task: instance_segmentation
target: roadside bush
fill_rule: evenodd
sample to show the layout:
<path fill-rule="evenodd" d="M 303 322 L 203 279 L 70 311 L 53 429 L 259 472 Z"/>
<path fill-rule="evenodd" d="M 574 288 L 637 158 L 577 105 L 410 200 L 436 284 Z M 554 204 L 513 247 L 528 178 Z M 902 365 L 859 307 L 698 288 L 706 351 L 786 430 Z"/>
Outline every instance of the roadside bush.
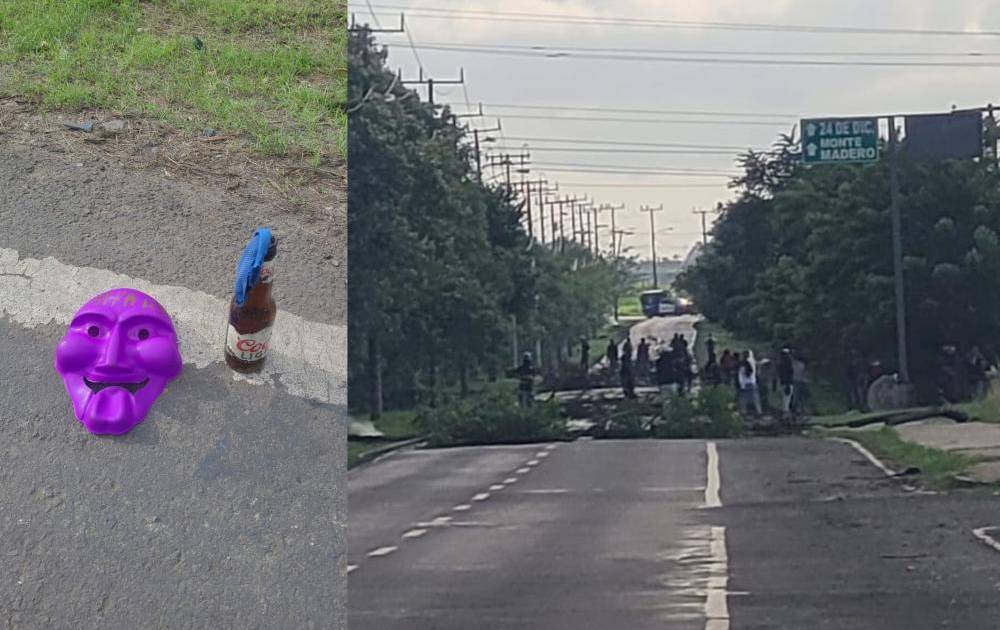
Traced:
<path fill-rule="evenodd" d="M 445 446 L 518 443 L 559 439 L 566 435 L 565 420 L 556 402 L 536 402 L 531 408 L 522 409 L 508 392 L 497 389 L 464 399 L 453 398 L 444 400 L 435 408 L 423 408 L 418 414 L 414 422 L 427 437 L 430 446 Z"/>
<path fill-rule="evenodd" d="M 735 409 L 731 390 L 722 387 L 712 388 L 701 388 L 692 398 L 674 395 L 665 402 L 660 420 L 654 427 L 654 437 L 671 439 L 690 438 L 714 438 L 737 437 L 744 433 L 743 421 Z"/>

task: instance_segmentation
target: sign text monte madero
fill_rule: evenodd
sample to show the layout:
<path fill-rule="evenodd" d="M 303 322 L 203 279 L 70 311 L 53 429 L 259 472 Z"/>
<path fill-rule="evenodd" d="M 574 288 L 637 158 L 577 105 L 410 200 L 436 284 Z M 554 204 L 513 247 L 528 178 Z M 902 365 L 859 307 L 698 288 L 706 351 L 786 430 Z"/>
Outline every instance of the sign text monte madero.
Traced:
<path fill-rule="evenodd" d="M 803 160 L 806 164 L 841 163 L 865 163 L 876 162 L 879 158 L 878 133 L 878 118 L 802 119 L 802 150 Z"/>

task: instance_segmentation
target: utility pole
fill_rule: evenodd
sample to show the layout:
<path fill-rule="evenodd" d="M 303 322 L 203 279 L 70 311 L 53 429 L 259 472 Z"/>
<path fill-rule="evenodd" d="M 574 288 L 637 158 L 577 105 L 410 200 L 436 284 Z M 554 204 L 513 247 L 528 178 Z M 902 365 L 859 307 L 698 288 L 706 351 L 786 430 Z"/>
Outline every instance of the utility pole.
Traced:
<path fill-rule="evenodd" d="M 899 187 L 898 160 L 898 142 L 896 125 L 894 116 L 889 116 L 888 120 L 889 132 L 888 138 L 889 142 L 891 207 L 890 211 L 892 227 L 893 258 L 895 293 L 897 346 L 899 369 L 899 379 L 902 384 L 910 384 L 907 345 L 904 283 L 902 252 L 901 217 L 900 205 L 901 195 Z"/>
<path fill-rule="evenodd" d="M 529 229 L 529 238 L 534 238 L 534 222 L 532 208 L 532 191 L 539 192 L 548 181 L 541 179 L 524 181 L 523 178 L 520 185 L 526 201 L 527 216 Z M 544 244 L 544 210 L 540 209 L 542 216 L 542 241 Z"/>
<path fill-rule="evenodd" d="M 444 80 L 437 80 L 433 78 L 424 78 L 423 69 L 420 67 L 419 72 L 418 79 L 402 80 L 402 71 L 398 71 L 399 82 L 405 85 L 410 84 L 427 85 L 428 89 L 428 103 L 435 108 L 435 97 L 434 85 L 459 84 L 464 84 L 464 68 L 460 68 L 460 74 L 458 79 Z"/>
<path fill-rule="evenodd" d="M 497 127 L 486 129 L 473 129 L 475 146 L 474 147 L 478 180 L 482 183 L 482 162 L 481 143 L 479 133 L 485 133 L 498 132 L 502 130 L 501 120 L 497 118 Z M 487 136 L 482 142 L 494 142 L 493 138 Z"/>
<path fill-rule="evenodd" d="M 550 203 L 550 207 L 554 208 L 557 204 L 559 207 L 559 226 L 558 226 L 560 237 L 560 252 L 565 250 L 565 240 L 564 218 L 565 214 L 563 206 L 567 204 L 575 204 L 585 200 L 585 197 L 577 197 L 571 198 L 567 195 L 561 200 L 558 198 Z M 572 205 L 570 214 L 572 220 L 573 218 Z M 571 229 L 576 229 L 572 225 Z"/>
<path fill-rule="evenodd" d="M 701 219 L 703 242 L 703 247 L 707 245 L 707 227 L 706 216 L 709 214 L 718 214 L 720 211 L 721 203 L 717 205 L 715 209 L 708 210 L 702 209 L 693 209 L 692 213 L 701 215 Z"/>
<path fill-rule="evenodd" d="M 652 258 L 652 264 L 654 288 L 658 288 L 657 262 L 655 244 L 655 228 L 654 213 L 663 211 L 663 205 L 655 207 L 651 206 L 641 206 L 640 211 L 649 213 L 650 223 L 651 250 Z"/>
<path fill-rule="evenodd" d="M 609 210 L 611 213 L 611 248 L 610 250 L 612 257 L 617 257 L 618 253 L 616 250 L 615 241 L 617 228 L 616 227 L 616 210 L 625 210 L 625 204 L 615 205 L 607 204 L 603 204 L 600 209 L 603 210 Z"/>

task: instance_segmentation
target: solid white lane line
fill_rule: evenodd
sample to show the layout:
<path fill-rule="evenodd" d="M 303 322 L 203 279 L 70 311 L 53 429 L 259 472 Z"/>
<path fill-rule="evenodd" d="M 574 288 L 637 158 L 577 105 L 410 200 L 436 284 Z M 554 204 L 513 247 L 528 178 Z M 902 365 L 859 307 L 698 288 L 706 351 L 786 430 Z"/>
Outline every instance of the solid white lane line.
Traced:
<path fill-rule="evenodd" d="M 505 486 L 502 484 L 494 484 L 489 487 L 490 492 L 491 491 L 498 491 L 503 490 Z"/>
<path fill-rule="evenodd" d="M 516 483 L 519 479 L 515 477 L 510 477 L 505 479 L 503 482 L 506 485 L 510 485 Z"/>
<path fill-rule="evenodd" d="M 973 531 L 974 536 L 991 548 L 1000 553 L 1000 540 L 990 535 L 990 532 L 996 532 L 1000 535 L 1000 527 L 994 527 L 992 526 L 979 528 Z"/>
<path fill-rule="evenodd" d="M 518 474 L 525 474 L 529 472 L 530 472 L 530 468 L 524 467 L 520 468 L 515 471 Z"/>
<path fill-rule="evenodd" d="M 402 538 L 407 539 L 416 538 L 422 536 L 427 533 L 427 529 L 416 529 L 410 530 L 402 534 Z"/>
<path fill-rule="evenodd" d="M 717 447 L 715 442 L 706 442 L 707 462 L 707 481 L 705 489 L 705 507 L 712 508 L 721 507 L 720 492 L 721 481 L 719 469 L 719 461 Z"/>
<path fill-rule="evenodd" d="M 17 250 L 0 248 L 0 314 L 29 329 L 52 322 L 67 325 L 79 307 L 91 298 L 112 288 L 134 288 L 151 295 L 165 307 L 175 326 L 184 363 L 203 368 L 224 360 L 224 328 L 230 301 L 182 286 L 160 285 L 103 269 L 68 265 L 50 257 L 41 259 L 21 258 Z M 261 385 L 273 385 L 276 378 L 293 394 L 325 403 L 343 405 L 346 400 L 346 328 L 310 321 L 282 309 L 274 324 L 269 357 L 260 374 L 246 375 L 233 372 L 233 378 Z"/>
<path fill-rule="evenodd" d="M 891 477 L 895 476 L 895 472 L 884 464 L 873 454 L 857 441 L 851 439 L 838 437 L 836 438 L 829 438 L 835 441 L 848 444 L 850 445 L 887 476 Z"/>
<path fill-rule="evenodd" d="M 385 546 L 373 550 L 367 553 L 367 557 L 381 557 L 386 556 L 392 553 L 399 548 L 396 546 Z"/>
<path fill-rule="evenodd" d="M 417 527 L 423 528 L 438 527 L 443 527 L 448 526 L 453 517 L 449 516 L 437 516 L 432 521 L 428 522 L 416 523 Z"/>
<path fill-rule="evenodd" d="M 486 500 L 490 497 L 490 493 L 486 492 L 482 493 L 478 493 L 472 497 L 472 501 L 477 502 Z"/>
<path fill-rule="evenodd" d="M 471 505 L 467 504 L 461 504 L 454 507 L 453 506 L 453 511 L 467 511 L 471 509 Z"/>
<path fill-rule="evenodd" d="M 349 574 L 358 568 L 358 565 L 350 565 L 350 563 L 347 567 L 347 573 Z"/>
<path fill-rule="evenodd" d="M 554 489 L 535 489 L 522 491 L 523 494 L 540 494 L 544 495 L 551 494 L 567 494 L 569 491 L 566 489 L 560 489 L 556 488 Z"/>
<path fill-rule="evenodd" d="M 703 492 L 706 490 L 706 486 L 691 486 L 689 487 L 644 487 L 639 489 L 640 492 L 662 493 L 677 492 Z"/>
<path fill-rule="evenodd" d="M 710 547 L 711 559 L 710 568 L 711 574 L 709 578 L 705 604 L 706 630 L 725 630 L 729 628 L 729 616 L 726 590 L 728 582 L 728 560 L 726 546 L 725 527 L 712 526 L 711 530 Z"/>

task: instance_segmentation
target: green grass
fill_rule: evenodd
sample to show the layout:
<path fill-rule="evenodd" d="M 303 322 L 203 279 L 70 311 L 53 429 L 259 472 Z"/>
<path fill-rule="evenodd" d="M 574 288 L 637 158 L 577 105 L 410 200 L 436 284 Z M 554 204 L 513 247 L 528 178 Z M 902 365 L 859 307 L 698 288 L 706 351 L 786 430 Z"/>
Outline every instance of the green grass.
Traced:
<path fill-rule="evenodd" d="M 73 111 L 90 107 L 106 108 L 124 116 L 150 116 L 191 131 L 210 125 L 226 133 L 244 134 L 256 151 L 266 155 L 304 154 L 316 166 L 329 156 L 346 156 L 346 6 L 345 0 L 167 0 L 139 3 L 134 0 L 5 0 L 0 3 L 0 96 L 28 96 L 48 110 Z M 200 50 L 195 45 L 196 35 L 204 44 Z"/>
<path fill-rule="evenodd" d="M 619 299 L 618 312 L 619 317 L 639 317 L 643 316 L 640 299 L 636 294 Z"/>
<path fill-rule="evenodd" d="M 822 431 L 820 435 L 842 437 L 855 440 L 863 445 L 879 457 L 897 469 L 904 469 L 908 467 L 916 467 L 920 469 L 922 478 L 932 486 L 941 487 L 949 485 L 954 475 L 962 472 L 975 462 L 973 458 L 908 442 L 901 439 L 896 431 L 888 426 L 877 430 L 861 431 Z"/>
<path fill-rule="evenodd" d="M 386 437 L 379 439 L 360 439 L 348 441 L 348 467 L 354 466 L 363 454 L 396 442 L 402 441 L 418 436 L 419 432 L 413 423 L 417 413 L 413 410 L 394 410 L 385 412 L 380 420 L 374 423 L 376 428 L 384 433 Z M 367 415 L 355 415 L 350 417 L 351 420 L 364 421 L 368 419 Z"/>
<path fill-rule="evenodd" d="M 980 421 L 987 422 L 1000 423 L 1000 392 L 994 386 L 984 399 L 957 405 L 958 409 L 967 413 L 970 417 Z"/>

